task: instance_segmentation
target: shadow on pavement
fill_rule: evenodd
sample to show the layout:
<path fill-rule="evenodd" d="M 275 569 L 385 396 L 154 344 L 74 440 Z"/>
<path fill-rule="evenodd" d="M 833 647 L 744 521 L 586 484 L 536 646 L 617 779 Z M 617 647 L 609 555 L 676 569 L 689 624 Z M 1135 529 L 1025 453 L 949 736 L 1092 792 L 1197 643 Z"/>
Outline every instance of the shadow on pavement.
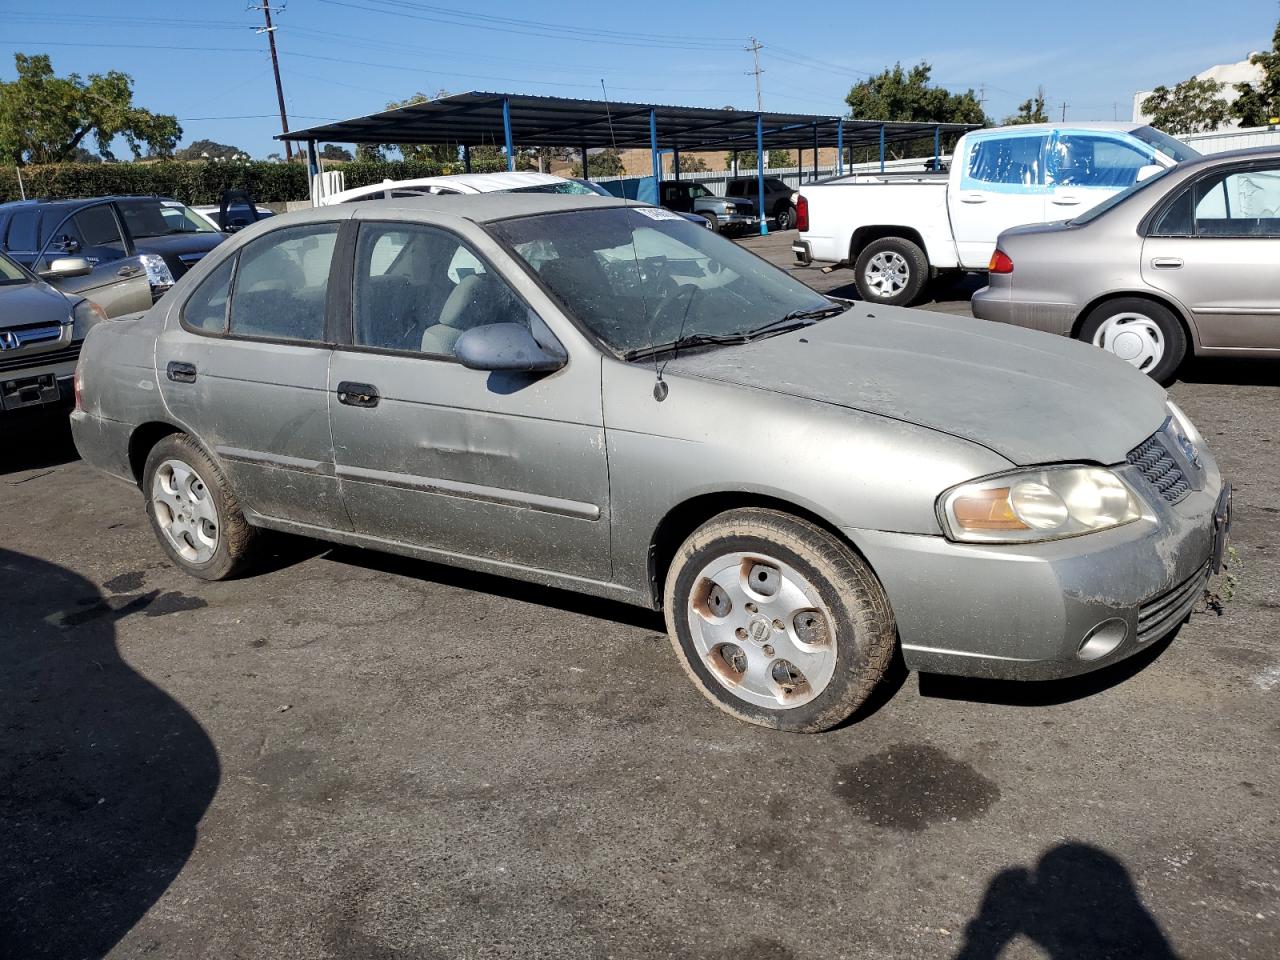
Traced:
<path fill-rule="evenodd" d="M 921 673 L 918 680 L 920 694 L 927 697 L 1011 706 L 1043 707 L 1062 704 L 1089 697 L 1127 681 L 1148 667 L 1168 649 L 1180 631 L 1180 627 L 1174 633 L 1131 656 L 1107 667 L 1079 676 L 1055 680 L 1023 681 L 971 678 Z"/>
<path fill-rule="evenodd" d="M 5 440 L 0 446 L 0 476 L 25 471 L 42 469 L 73 461 L 79 458 L 71 436 L 70 424 L 66 409 L 59 408 L 50 410 L 19 411 L 0 414 L 0 428 Z"/>
<path fill-rule="evenodd" d="M 0 957 L 97 957 L 106 954 L 157 901 L 187 861 L 195 845 L 197 826 L 217 789 L 221 771 L 214 745 L 198 722 L 177 701 L 130 668 L 116 650 L 114 623 L 147 607 L 152 595 L 103 597 L 95 585 L 64 568 L 0 548 L 0 727 L 6 741 L 0 764 Z"/>
<path fill-rule="evenodd" d="M 1280 386 L 1280 359 L 1259 359 L 1203 358 L 1191 357 L 1178 373 L 1178 381 L 1196 384 L 1235 384 L 1249 386 Z"/>
<path fill-rule="evenodd" d="M 1172 960 L 1175 956 L 1158 923 L 1145 908 L 1123 863 L 1106 851 L 1083 843 L 1064 843 L 1045 852 L 1033 868 L 1015 867 L 1000 872 L 990 881 L 979 913 L 967 924 L 965 943 L 954 960 L 994 960 L 1014 938 L 1021 936 L 1033 942 L 1052 960 L 1102 960 L 1106 958 L 1143 958 L 1147 960 Z"/>

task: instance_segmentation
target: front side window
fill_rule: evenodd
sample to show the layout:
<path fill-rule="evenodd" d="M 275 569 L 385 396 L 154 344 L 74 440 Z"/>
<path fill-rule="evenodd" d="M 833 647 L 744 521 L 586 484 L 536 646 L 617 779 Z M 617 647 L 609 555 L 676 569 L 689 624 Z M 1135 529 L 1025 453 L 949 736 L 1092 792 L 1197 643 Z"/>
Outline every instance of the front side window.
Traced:
<path fill-rule="evenodd" d="M 664 210 L 648 207 L 609 207 L 511 219 L 488 226 L 536 272 L 540 280 L 577 320 L 610 348 L 622 354 L 690 335 L 737 335 L 779 320 L 796 311 L 830 310 L 833 302 L 727 239 Z"/>
<path fill-rule="evenodd" d="M 325 314 L 328 280 L 338 229 L 338 224 L 326 223 L 280 229 L 259 237 L 245 246 L 239 253 L 230 313 L 229 330 L 232 335 L 284 340 L 323 341 L 325 337 Z"/>
<path fill-rule="evenodd" d="M 457 339 L 469 328 L 495 323 L 512 322 L 530 325 L 529 311 L 504 282 L 458 236 L 426 225 L 362 223 L 357 240 L 353 295 L 353 344 L 370 348 L 411 351 L 452 358 Z"/>
<path fill-rule="evenodd" d="M 1044 184 L 1043 165 L 1047 136 L 1021 136 L 995 137 L 977 139 L 971 150 L 966 179 L 975 183 L 963 185 L 969 188 L 999 185 L 1005 188 L 1031 188 Z"/>
<path fill-rule="evenodd" d="M 1152 155 L 1118 139 L 1084 134 L 1062 134 L 1055 139 L 1047 163 L 1047 180 L 1054 185 L 1093 188 L 1123 189 L 1135 184 L 1139 169 L 1154 162 Z"/>
<path fill-rule="evenodd" d="M 696 199 L 713 196 L 710 190 L 700 184 L 695 183 L 688 186 L 688 193 L 691 198 Z"/>
<path fill-rule="evenodd" d="M 83 249 L 107 248 L 123 254 L 123 240 L 117 220 L 110 206 L 103 204 L 85 209 L 74 216 L 70 222 Z"/>

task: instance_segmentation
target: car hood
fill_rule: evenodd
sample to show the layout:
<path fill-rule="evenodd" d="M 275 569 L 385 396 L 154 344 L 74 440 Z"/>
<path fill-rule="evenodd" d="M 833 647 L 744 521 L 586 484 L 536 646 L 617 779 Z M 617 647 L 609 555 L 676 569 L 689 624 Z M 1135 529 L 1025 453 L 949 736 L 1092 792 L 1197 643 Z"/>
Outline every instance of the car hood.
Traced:
<path fill-rule="evenodd" d="M 0 286 L 0 329 L 35 323 L 65 322 L 69 319 L 72 306 L 77 298 L 69 298 L 43 282 L 8 286 Z"/>
<path fill-rule="evenodd" d="M 183 233 L 163 236 L 140 238 L 134 242 L 138 253 L 154 253 L 166 257 L 194 253 L 207 253 L 228 237 L 226 233 Z"/>
<path fill-rule="evenodd" d="M 671 360 L 670 372 L 796 396 L 908 422 L 976 442 L 1018 465 L 1075 461 L 1109 464 L 1124 462 L 1127 452 L 1158 429 L 1167 415 L 1165 390 L 1126 363 L 1088 344 L 1020 328 L 903 308 L 868 307 L 860 302 L 843 314 L 795 332 L 746 344 L 702 351 Z"/>

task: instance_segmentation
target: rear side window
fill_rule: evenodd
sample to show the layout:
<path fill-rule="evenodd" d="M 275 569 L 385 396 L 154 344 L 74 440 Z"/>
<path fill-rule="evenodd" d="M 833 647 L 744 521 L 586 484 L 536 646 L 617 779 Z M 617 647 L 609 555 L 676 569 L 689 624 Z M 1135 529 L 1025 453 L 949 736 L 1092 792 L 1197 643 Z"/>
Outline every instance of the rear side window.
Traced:
<path fill-rule="evenodd" d="M 1029 135 L 1023 136 L 983 138 L 976 141 L 971 149 L 967 178 L 980 186 L 986 184 L 1030 188 L 1044 184 L 1043 161 L 1047 137 Z"/>
<path fill-rule="evenodd" d="M 37 252 L 37 228 L 39 213 L 35 210 L 18 210 L 13 213 L 10 221 L 5 239 L 5 249 L 15 252 L 32 253 Z"/>
<path fill-rule="evenodd" d="M 188 327 L 211 333 L 222 333 L 226 330 L 227 306 L 235 257 L 229 257 L 204 279 L 188 299 L 183 308 L 182 319 Z"/>
<path fill-rule="evenodd" d="M 325 316 L 328 280 L 339 225 L 327 223 L 281 229 L 260 237 L 245 246 L 239 254 L 230 313 L 229 332 L 234 335 L 282 340 L 321 341 L 325 340 Z"/>

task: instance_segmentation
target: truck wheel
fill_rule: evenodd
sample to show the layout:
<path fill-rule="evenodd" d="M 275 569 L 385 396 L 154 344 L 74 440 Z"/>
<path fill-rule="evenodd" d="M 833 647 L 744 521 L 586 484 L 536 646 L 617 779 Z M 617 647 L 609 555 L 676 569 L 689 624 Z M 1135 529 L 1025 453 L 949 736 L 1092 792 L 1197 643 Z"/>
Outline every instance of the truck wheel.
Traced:
<path fill-rule="evenodd" d="M 795 224 L 795 215 L 794 208 L 788 203 L 779 207 L 775 217 L 778 230 L 783 231 L 792 229 Z"/>
<path fill-rule="evenodd" d="M 1185 332 L 1177 317 L 1164 306 L 1146 299 L 1131 297 L 1104 302 L 1090 312 L 1079 330 L 1078 339 L 1095 345 L 1125 360 L 1163 385 L 1168 385 L 1173 379 L 1186 354 L 1187 344 Z"/>
<path fill-rule="evenodd" d="M 712 232 L 719 233 L 721 232 L 721 227 L 715 214 L 711 213 L 698 214 L 704 217 L 707 221 Z"/>
<path fill-rule="evenodd" d="M 212 459 L 185 434 L 172 434 L 159 441 L 148 455 L 143 473 L 143 490 L 146 497 L 146 511 L 158 541 L 174 563 L 186 573 L 204 580 L 229 579 L 242 569 L 250 555 L 256 531 L 246 521 L 224 476 Z"/>
<path fill-rule="evenodd" d="M 928 262 L 923 250 L 912 241 L 899 237 L 886 237 L 872 241 L 862 250 L 855 263 L 855 280 L 858 291 L 865 301 L 886 305 L 909 306 L 918 299 L 928 280 Z"/>
<path fill-rule="evenodd" d="M 746 722 L 789 732 L 819 732 L 841 723 L 862 704 L 885 673 L 896 645 L 896 627 L 886 594 L 871 569 L 850 548 L 827 530 L 786 513 L 756 508 L 725 512 L 699 528 L 678 548 L 665 583 L 665 613 L 673 647 L 685 671 L 703 695 L 722 710 Z"/>

